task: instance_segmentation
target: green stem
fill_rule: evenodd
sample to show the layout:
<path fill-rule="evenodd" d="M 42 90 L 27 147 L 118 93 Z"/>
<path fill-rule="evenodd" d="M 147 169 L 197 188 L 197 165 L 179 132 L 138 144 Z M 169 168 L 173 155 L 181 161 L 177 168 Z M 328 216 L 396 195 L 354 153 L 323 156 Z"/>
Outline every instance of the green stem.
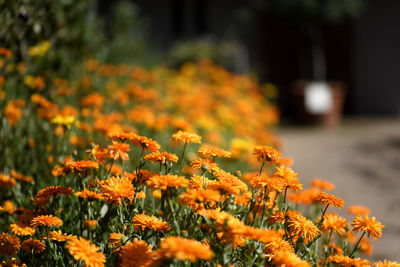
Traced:
<path fill-rule="evenodd" d="M 181 156 L 181 170 L 183 168 L 184 164 L 184 158 L 185 152 L 187 145 L 187 143 L 185 143 L 183 149 Z"/>
<path fill-rule="evenodd" d="M 259 171 L 259 175 L 261 175 L 265 162 L 266 161 L 263 161 Z"/>
<path fill-rule="evenodd" d="M 349 257 L 353 257 L 352 256 L 355 252 L 358 247 L 359 244 L 364 236 L 366 232 L 364 231 L 360 238 L 353 249 L 349 256 Z"/>

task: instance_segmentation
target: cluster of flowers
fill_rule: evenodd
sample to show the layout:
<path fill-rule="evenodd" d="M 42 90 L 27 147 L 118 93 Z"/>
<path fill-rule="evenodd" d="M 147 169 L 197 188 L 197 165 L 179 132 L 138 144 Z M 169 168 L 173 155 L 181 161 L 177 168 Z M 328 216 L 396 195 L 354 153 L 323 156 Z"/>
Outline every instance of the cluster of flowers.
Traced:
<path fill-rule="evenodd" d="M 333 208 L 343 209 L 344 200 L 326 192 L 335 188 L 330 182 L 315 179 L 309 189 L 304 189 L 291 165 L 292 161 L 276 150 L 279 140 L 269 132 L 269 127 L 278 120 L 276 110 L 264 102 L 260 86 L 250 77 L 231 74 L 208 61 L 186 65 L 178 72 L 162 68 L 146 71 L 138 67 L 105 65 L 90 59 L 86 63 L 87 72 L 76 83 L 56 78 L 53 82 L 43 79 L 43 86 L 31 88 L 22 77 L 29 91 L 23 98 L 16 98 L 5 78 L 0 79 L 1 109 L 5 118 L 0 133 L 15 143 L 3 151 L 11 155 L 12 163 L 6 160 L 0 176 L 0 227 L 0 260 L 2 266 L 70 266 L 83 263 L 87 266 L 117 265 L 122 266 L 261 266 L 330 266 L 400 266 L 396 261 L 373 262 L 355 257 L 356 253 L 370 254 L 373 250 L 368 238 L 376 239 L 382 236 L 383 225 L 369 215 L 369 209 L 359 206 L 348 207 L 348 211 L 356 216 L 350 224 L 344 217 L 332 212 Z M 30 51 L 34 57 L 43 57 L 51 46 L 47 43 L 42 43 Z M 12 57 L 12 52 L 0 49 L 3 64 Z M 22 76 L 31 70 L 28 63 L 23 69 Z M 38 158 L 28 156 L 36 150 Z M 27 164 L 24 160 L 24 155 L 31 159 Z"/>

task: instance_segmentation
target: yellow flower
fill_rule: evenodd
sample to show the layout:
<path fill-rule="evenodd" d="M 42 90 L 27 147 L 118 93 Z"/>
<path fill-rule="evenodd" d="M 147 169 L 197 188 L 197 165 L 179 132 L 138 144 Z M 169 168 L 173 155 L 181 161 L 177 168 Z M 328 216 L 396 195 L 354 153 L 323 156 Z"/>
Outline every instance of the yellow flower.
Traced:
<path fill-rule="evenodd" d="M 50 42 L 46 40 L 39 43 L 39 44 L 35 46 L 29 47 L 28 52 L 29 55 L 33 57 L 40 57 L 44 56 L 51 47 L 51 42 Z"/>
<path fill-rule="evenodd" d="M 65 116 L 57 114 L 51 121 L 51 123 L 64 126 L 68 128 L 70 128 L 71 125 L 78 125 L 78 121 L 77 121 L 75 116 L 73 116 L 65 115 Z"/>
<path fill-rule="evenodd" d="M 65 247 L 74 258 L 76 260 L 80 260 L 84 261 L 85 265 L 91 267 L 100 267 L 104 266 L 106 259 L 104 254 L 100 252 L 98 248 L 94 245 L 90 244 L 90 242 L 80 236 L 79 238 L 73 238 L 69 239 L 65 246 Z"/>
<path fill-rule="evenodd" d="M 32 236 L 35 232 L 36 231 L 35 228 L 31 227 L 28 225 L 21 222 L 15 222 L 10 225 L 10 231 L 16 235 L 25 236 Z"/>
<path fill-rule="evenodd" d="M 359 215 L 352 221 L 353 231 L 356 232 L 363 231 L 367 233 L 368 237 L 372 236 L 374 240 L 377 240 L 377 238 L 382 236 L 382 228 L 385 226 L 380 223 L 381 222 L 376 221 L 376 217 L 369 218 L 366 214 L 364 218 L 360 215 Z"/>

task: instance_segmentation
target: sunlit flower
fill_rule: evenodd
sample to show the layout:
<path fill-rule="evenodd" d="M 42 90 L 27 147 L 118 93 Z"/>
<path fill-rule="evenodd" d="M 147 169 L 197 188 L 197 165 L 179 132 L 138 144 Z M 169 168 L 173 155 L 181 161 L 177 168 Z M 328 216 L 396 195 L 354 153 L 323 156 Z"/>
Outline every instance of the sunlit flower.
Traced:
<path fill-rule="evenodd" d="M 31 221 L 31 226 L 36 227 L 43 226 L 47 226 L 47 227 L 51 226 L 55 226 L 57 227 L 62 225 L 62 220 L 52 215 L 39 215 L 41 216 L 34 217 Z"/>
<path fill-rule="evenodd" d="M 10 227 L 10 231 L 16 235 L 23 236 L 32 236 L 35 232 L 36 231 L 35 228 L 31 227 L 27 224 L 21 223 L 23 222 L 16 222 L 11 224 Z"/>
<path fill-rule="evenodd" d="M 324 233 L 326 233 L 332 230 L 332 231 L 337 233 L 340 235 L 344 235 L 346 232 L 347 220 L 344 218 L 339 216 L 339 215 L 332 213 L 326 213 L 324 216 L 324 220 L 322 224 L 321 229 Z"/>
<path fill-rule="evenodd" d="M 281 251 L 276 253 L 275 253 L 273 257 L 272 262 L 275 266 L 296 267 L 307 267 L 312 266 L 306 261 L 300 259 L 295 253 L 288 251 Z"/>
<path fill-rule="evenodd" d="M 9 259 L 6 259 L 8 260 L 2 262 L 0 265 L 3 267 L 26 267 L 28 266 L 24 263 L 21 263 L 21 260 L 18 259 L 14 257 L 13 257 Z"/>
<path fill-rule="evenodd" d="M 221 196 L 219 192 L 215 190 L 207 189 L 189 189 L 184 193 L 182 193 L 179 197 L 179 201 L 184 204 L 186 204 L 192 202 L 204 203 L 211 202 L 217 202 L 220 200 Z"/>
<path fill-rule="evenodd" d="M 67 241 L 65 247 L 74 258 L 76 260 L 83 260 L 86 266 L 95 267 L 100 267 L 105 265 L 106 259 L 104 254 L 100 252 L 98 248 L 94 245 L 90 244 L 90 242 L 81 237 L 78 238 L 72 238 Z"/>
<path fill-rule="evenodd" d="M 157 175 L 150 178 L 145 183 L 153 189 L 157 189 L 165 190 L 169 187 L 173 187 L 177 188 L 182 187 L 187 187 L 189 182 L 184 176 L 180 176 L 167 174 L 168 175 Z"/>
<path fill-rule="evenodd" d="M 333 256 L 329 256 L 327 259 L 327 261 L 340 266 L 349 267 L 355 266 L 356 267 L 365 267 L 370 266 L 370 262 L 368 260 L 357 258 L 351 258 L 347 256 L 339 255 L 335 255 Z"/>
<path fill-rule="evenodd" d="M 205 171 L 212 172 L 213 172 L 219 169 L 218 164 L 209 159 L 205 158 L 201 158 L 199 159 L 193 160 L 190 164 L 190 166 L 194 169 L 201 169 Z"/>
<path fill-rule="evenodd" d="M 130 148 L 129 144 L 124 143 L 120 143 L 113 140 L 112 142 L 113 144 L 108 146 L 108 150 L 112 159 L 117 160 L 118 160 L 120 157 L 122 161 L 125 161 L 129 159 L 129 156 L 127 152 L 131 151 L 130 150 Z"/>
<path fill-rule="evenodd" d="M 67 160 L 64 164 L 64 172 L 66 173 L 75 172 L 73 171 L 80 173 L 85 173 L 91 169 L 97 169 L 99 168 L 99 164 L 97 162 L 91 161 L 86 160 L 78 161 Z"/>
<path fill-rule="evenodd" d="M 172 135 L 172 139 L 177 142 L 188 143 L 201 143 L 201 136 L 197 135 L 196 133 L 186 132 L 180 130 L 176 133 Z"/>
<path fill-rule="evenodd" d="M 160 247 L 159 251 L 163 258 L 173 258 L 181 260 L 189 260 L 192 262 L 196 262 L 197 259 L 207 260 L 211 260 L 213 257 L 213 253 L 209 246 L 203 244 L 195 240 L 188 239 L 180 237 L 170 236 L 172 237 L 167 237 L 161 240 Z"/>
<path fill-rule="evenodd" d="M 235 195 L 248 191 L 248 187 L 245 182 L 244 182 L 234 175 L 228 172 L 226 172 L 221 169 L 218 170 L 212 173 L 219 180 L 213 180 L 208 183 L 207 188 L 207 189 L 211 189 L 220 191 L 222 195 L 223 194 L 235 194 Z"/>
<path fill-rule="evenodd" d="M 288 226 L 291 232 L 292 232 L 297 236 L 303 236 L 306 243 L 315 239 L 320 233 L 320 231 L 317 226 L 316 227 L 312 221 L 307 219 L 299 213 L 297 213 L 297 215 L 290 216 L 288 220 Z"/>
<path fill-rule="evenodd" d="M 22 249 L 30 253 L 33 250 L 34 253 L 40 253 L 44 251 L 46 246 L 44 246 L 46 245 L 39 240 L 29 239 L 28 239 L 22 242 Z"/>
<path fill-rule="evenodd" d="M 135 137 L 135 134 L 130 132 L 129 133 L 121 132 L 112 132 L 114 133 L 109 133 L 108 136 L 111 139 L 115 141 L 119 140 L 120 141 L 130 140 L 131 139 Z"/>
<path fill-rule="evenodd" d="M 51 123 L 64 126 L 67 128 L 70 128 L 72 124 L 73 125 L 78 125 L 78 121 L 77 121 L 75 116 L 71 116 L 67 115 L 64 116 L 59 114 L 51 120 Z"/>
<path fill-rule="evenodd" d="M 60 242 L 64 242 L 68 240 L 74 236 L 70 235 L 65 234 L 67 233 L 62 233 L 59 229 L 58 231 L 53 231 L 49 232 L 49 239 L 55 241 Z M 48 238 L 46 237 L 45 237 L 43 238 Z"/>
<path fill-rule="evenodd" d="M 46 198 L 55 196 L 63 194 L 64 195 L 68 195 L 72 194 L 74 190 L 70 187 L 56 186 L 49 186 L 38 191 L 36 195 L 36 198 Z"/>
<path fill-rule="evenodd" d="M 327 206 L 331 205 L 341 209 L 345 204 L 345 202 L 341 199 L 337 197 L 332 194 L 328 194 L 324 192 L 320 192 L 317 199 L 318 201 L 319 202 Z"/>
<path fill-rule="evenodd" d="M 130 140 L 132 144 L 142 147 L 144 150 L 157 151 L 160 149 L 160 145 L 155 141 L 150 138 L 148 138 L 144 136 L 139 136 L 135 135 L 137 136 L 133 136 Z"/>
<path fill-rule="evenodd" d="M 10 256 L 17 253 L 19 250 L 21 245 L 20 242 L 19 238 L 16 236 L 10 235 L 7 233 L 1 233 L 0 236 L 0 254 Z"/>
<path fill-rule="evenodd" d="M 164 164 L 168 161 L 173 162 L 178 162 L 178 157 L 174 154 L 166 152 L 155 151 L 146 155 L 144 158 L 144 160 L 148 160 L 154 163 L 160 163 Z"/>
<path fill-rule="evenodd" d="M 14 209 L 14 205 L 12 201 L 8 200 L 7 200 L 5 201 L 4 201 L 2 206 L 0 206 L 0 211 L 4 211 L 10 213 L 10 214 L 13 213 Z"/>
<path fill-rule="evenodd" d="M 168 223 L 163 221 L 159 219 L 154 216 L 150 216 L 143 214 L 139 214 L 135 215 L 132 221 L 133 221 L 135 227 L 135 231 L 148 229 L 152 229 L 157 231 L 160 232 L 166 232 L 171 230 L 171 228 L 168 224 Z"/>
<path fill-rule="evenodd" d="M 264 253 L 269 256 L 273 256 L 277 253 L 285 251 L 288 252 L 294 252 L 294 248 L 291 246 L 289 242 L 283 239 L 278 235 L 271 235 L 271 237 L 265 241 L 264 246 Z"/>
<path fill-rule="evenodd" d="M 98 223 L 97 224 L 97 220 L 85 220 L 84 223 L 84 225 L 90 229 L 92 229 L 96 227 Z"/>
<path fill-rule="evenodd" d="M 269 177 L 266 175 L 262 173 L 262 174 L 256 176 L 252 178 L 249 182 L 249 186 L 253 187 L 257 189 L 262 189 L 267 188 L 267 190 L 275 190 L 279 192 L 282 192 L 285 186 L 283 179 L 275 177 Z"/>
<path fill-rule="evenodd" d="M 29 55 L 33 57 L 40 57 L 44 56 L 51 47 L 51 42 L 47 40 L 43 40 L 45 41 L 42 41 L 38 44 L 35 46 L 29 47 L 28 52 Z"/>
<path fill-rule="evenodd" d="M 10 177 L 11 175 L 14 179 L 26 182 L 32 182 L 34 180 L 32 176 L 26 176 L 21 174 L 14 170 L 11 170 L 10 173 Z"/>
<path fill-rule="evenodd" d="M 385 260 L 382 262 L 383 261 L 374 262 L 373 266 L 378 267 L 400 267 L 400 263 L 399 263 L 395 261 L 395 262 Z"/>
<path fill-rule="evenodd" d="M 377 238 L 382 236 L 382 228 L 385 226 L 380 223 L 381 222 L 376 221 L 376 217 L 369 218 L 366 214 L 364 218 L 360 215 L 358 215 L 352 222 L 353 230 L 354 232 L 358 232 L 363 231 L 367 233 L 368 237 L 372 236 L 374 240 L 377 240 Z"/>
<path fill-rule="evenodd" d="M 273 148 L 274 147 L 259 145 L 261 146 L 257 146 L 254 148 L 253 155 L 256 155 L 258 161 L 268 162 L 271 164 L 278 164 L 279 162 L 279 158 L 281 155 L 282 154 Z"/>
<path fill-rule="evenodd" d="M 225 150 L 218 147 L 212 146 L 213 145 L 204 144 L 199 148 L 198 153 L 199 154 L 205 157 L 231 157 L 231 152 Z"/>
<path fill-rule="evenodd" d="M 16 185 L 16 180 L 12 178 L 8 175 L 3 175 L 5 174 L 0 173 L 0 187 L 12 187 Z"/>
<path fill-rule="evenodd" d="M 110 245 L 112 246 L 113 250 L 114 253 L 119 252 L 121 247 L 122 247 L 123 243 L 123 238 L 127 238 L 121 233 L 110 233 L 109 236 L 108 240 Z"/>
<path fill-rule="evenodd" d="M 124 199 L 133 200 L 135 193 L 135 189 L 129 179 L 125 177 L 119 178 L 111 177 L 103 181 L 99 182 L 99 187 L 102 196 L 105 201 L 114 203 L 115 204 L 121 204 L 121 202 L 124 202 Z"/>
<path fill-rule="evenodd" d="M 153 256 L 152 246 L 147 244 L 147 242 L 143 240 L 139 240 L 135 238 L 132 242 L 127 243 L 126 245 L 121 248 L 120 256 L 122 260 L 122 267 L 142 267 L 151 266 L 153 262 Z"/>

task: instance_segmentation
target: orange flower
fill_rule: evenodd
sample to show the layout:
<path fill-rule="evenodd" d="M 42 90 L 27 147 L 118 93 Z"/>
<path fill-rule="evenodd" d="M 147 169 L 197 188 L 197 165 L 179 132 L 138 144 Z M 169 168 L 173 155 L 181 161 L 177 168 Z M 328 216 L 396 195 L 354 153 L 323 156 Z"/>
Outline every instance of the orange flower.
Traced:
<path fill-rule="evenodd" d="M 150 138 L 148 138 L 143 136 L 139 136 L 135 135 L 137 136 L 133 136 L 130 140 L 132 144 L 142 147 L 144 150 L 157 151 L 160 149 L 160 145 L 156 142 L 158 141 L 154 141 Z"/>
<path fill-rule="evenodd" d="M 14 170 L 12 170 L 11 169 L 10 174 L 14 179 L 26 182 L 32 182 L 34 180 L 32 176 L 26 176 L 21 174 Z"/>
<path fill-rule="evenodd" d="M 172 135 L 172 139 L 177 142 L 190 143 L 201 143 L 201 136 L 200 136 L 195 133 L 185 132 L 180 130 L 176 133 Z"/>
<path fill-rule="evenodd" d="M 313 179 L 311 183 L 311 187 L 315 187 L 321 189 L 321 190 L 325 190 L 329 191 L 334 189 L 335 188 L 334 184 L 330 183 L 331 182 L 326 181 L 316 178 L 314 179 Z"/>
<path fill-rule="evenodd" d="M 32 239 L 28 239 L 24 241 L 23 240 L 22 246 L 23 250 L 24 250 L 30 253 L 33 250 L 34 253 L 40 253 L 44 251 L 46 246 L 41 241 Z"/>
<path fill-rule="evenodd" d="M 74 236 L 68 235 L 66 233 L 62 233 L 59 229 L 58 231 L 53 231 L 49 232 L 49 239 L 55 241 L 60 242 L 64 242 L 68 240 Z M 46 236 L 45 238 L 47 238 Z"/>
<path fill-rule="evenodd" d="M 20 260 L 15 258 L 15 257 L 10 258 L 12 259 L 7 259 L 7 260 L 2 262 L 1 265 L 3 267 L 27 267 L 27 265 L 23 263 L 22 264 Z"/>
<path fill-rule="evenodd" d="M 178 162 L 178 157 L 174 154 L 166 152 L 155 151 L 146 155 L 144 158 L 144 160 L 148 160 L 154 163 L 160 163 L 164 164 L 168 161 L 173 162 Z"/>
<path fill-rule="evenodd" d="M 7 233 L 1 233 L 0 236 L 0 254 L 10 256 L 17 253 L 19 250 L 21 245 L 18 237 L 11 235 L 10 235 Z"/>
<path fill-rule="evenodd" d="M 189 182 L 189 188 L 194 189 L 205 189 L 205 187 L 211 180 L 203 176 L 199 176 L 196 175 L 192 176 Z"/>
<path fill-rule="evenodd" d="M 120 256 L 122 260 L 122 267 L 144 267 L 151 266 L 153 262 L 153 258 L 154 254 L 152 250 L 152 246 L 147 244 L 147 242 L 143 240 L 139 240 L 135 238 L 132 242 L 130 242 L 121 248 Z"/>
<path fill-rule="evenodd" d="M 327 206 L 332 205 L 336 207 L 342 209 L 345 204 L 345 202 L 341 199 L 336 197 L 332 194 L 328 194 L 324 192 L 320 192 L 318 196 L 317 201 Z"/>
<path fill-rule="evenodd" d="M 287 251 L 280 251 L 273 255 L 272 263 L 276 266 L 295 267 L 310 267 L 311 265 L 306 261 L 300 259 L 295 253 Z"/>
<path fill-rule="evenodd" d="M 106 259 L 104 254 L 99 251 L 99 247 L 98 249 L 95 245 L 91 245 L 89 241 L 81 237 L 78 238 L 73 238 L 69 239 L 65 246 L 65 247 L 74 258 L 76 260 L 83 260 L 86 266 L 93 267 L 101 267 L 105 265 Z"/>
<path fill-rule="evenodd" d="M 371 243 L 367 239 L 363 237 L 361 240 L 359 246 L 360 244 L 360 251 L 364 254 L 370 256 L 372 255 L 373 248 Z"/>
<path fill-rule="evenodd" d="M 400 263 L 399 263 L 385 260 L 382 262 L 383 261 L 374 262 L 373 266 L 378 267 L 400 267 Z"/>
<path fill-rule="evenodd" d="M 317 226 L 316 227 L 312 221 L 307 219 L 299 213 L 298 213 L 291 215 L 288 220 L 288 226 L 291 232 L 293 232 L 297 237 L 303 236 L 304 238 L 305 243 L 309 243 L 307 242 L 315 239 L 320 233 L 320 231 Z"/>
<path fill-rule="evenodd" d="M 11 224 L 10 227 L 10 231 L 16 235 L 25 236 L 32 236 L 35 232 L 36 231 L 35 228 L 31 227 L 27 224 L 20 222 L 17 221 L 17 222 Z"/>
<path fill-rule="evenodd" d="M 75 171 L 79 173 L 85 173 L 89 171 L 91 169 L 97 169 L 99 168 L 99 164 L 97 162 L 84 160 L 80 161 L 75 161 L 75 162 L 71 160 L 67 160 L 64 164 L 64 172 L 67 173 L 73 172 Z"/>
<path fill-rule="evenodd" d="M 271 164 L 277 164 L 279 163 L 279 159 L 281 155 L 282 154 L 273 148 L 274 147 L 259 145 L 261 146 L 257 146 L 254 148 L 253 155 L 257 155 L 257 160 L 265 162 L 266 161 L 270 163 Z"/>
<path fill-rule="evenodd" d="M 119 140 L 121 141 L 130 140 L 135 137 L 135 134 L 133 133 L 116 132 L 115 132 L 113 133 L 109 133 L 108 136 L 111 139 L 115 141 Z"/>
<path fill-rule="evenodd" d="M 12 178 L 8 175 L 3 175 L 5 174 L 0 173 L 0 187 L 12 187 L 16 185 L 16 180 Z"/>
<path fill-rule="evenodd" d="M 366 207 L 362 206 L 350 206 L 348 207 L 348 211 L 350 214 L 359 215 L 369 215 L 370 211 L 370 209 Z"/>
<path fill-rule="evenodd" d="M 213 175 L 219 179 L 217 180 L 213 180 L 209 182 L 207 188 L 217 190 L 221 192 L 221 194 L 235 194 L 235 195 L 248 191 L 248 187 L 247 187 L 246 183 L 245 183 L 237 177 L 228 172 L 222 171 L 224 170 L 219 169 L 219 170 L 214 172 Z"/>
<path fill-rule="evenodd" d="M 218 164 L 209 159 L 205 158 L 201 158 L 199 159 L 193 160 L 190 164 L 190 166 L 194 169 L 201 169 L 205 171 L 212 172 L 216 171 L 219 169 Z"/>
<path fill-rule="evenodd" d="M 179 196 L 179 201 L 183 204 L 187 204 L 191 202 L 205 203 L 210 202 L 217 202 L 220 200 L 221 196 L 218 191 L 209 189 L 190 189 L 183 193 Z"/>
<path fill-rule="evenodd" d="M 130 151 L 130 147 L 129 144 L 121 143 L 114 141 L 112 141 L 113 144 L 108 146 L 108 150 L 112 159 L 117 160 L 118 160 L 120 157 L 122 161 L 125 161 L 129 159 L 129 155 L 126 153 Z"/>
<path fill-rule="evenodd" d="M 62 220 L 54 216 L 50 215 L 39 215 L 41 216 L 34 217 L 31 221 L 31 226 L 36 227 L 43 226 L 47 226 L 47 227 L 51 226 L 55 226 L 57 227 L 62 225 Z"/>
<path fill-rule="evenodd" d="M 89 190 L 85 188 L 84 187 L 83 191 L 79 191 L 74 194 L 77 195 L 77 196 L 83 198 L 87 201 L 92 201 L 96 200 L 103 199 L 102 195 L 99 193 L 92 191 Z"/>
<path fill-rule="evenodd" d="M 121 200 L 123 203 L 125 198 L 133 201 L 135 193 L 135 189 L 129 179 L 125 177 L 119 178 L 111 177 L 103 181 L 99 181 L 99 187 L 102 196 L 104 200 L 108 202 L 112 202 L 117 205 L 121 204 Z"/>
<path fill-rule="evenodd" d="M 225 150 L 211 145 L 205 144 L 199 148 L 198 153 L 199 154 L 205 157 L 209 156 L 214 157 L 227 157 L 227 158 L 231 157 L 231 152 Z"/>
<path fill-rule="evenodd" d="M 6 106 L 4 110 L 4 115 L 7 119 L 10 125 L 15 126 L 21 118 L 22 116 L 22 112 L 21 108 L 25 106 L 25 101 L 23 100 L 11 100 L 9 101 L 8 101 Z"/>
<path fill-rule="evenodd" d="M 152 188 L 153 190 L 158 189 L 165 190 L 169 187 L 173 187 L 177 188 L 182 187 L 187 187 L 189 182 L 184 176 L 180 176 L 167 174 L 168 175 L 157 175 L 150 178 L 146 181 L 146 184 Z"/>
<path fill-rule="evenodd" d="M 134 216 L 133 221 L 135 227 L 135 231 L 148 229 L 153 229 L 159 232 L 166 232 L 171 230 L 171 228 L 168 224 L 168 223 L 156 218 L 155 216 L 148 216 L 144 214 L 138 214 Z"/>
<path fill-rule="evenodd" d="M 119 233 L 110 233 L 109 236 L 108 240 L 110 244 L 113 248 L 113 253 L 115 253 L 119 251 L 123 244 L 122 238 L 126 238 L 123 234 Z"/>
<path fill-rule="evenodd" d="M 268 256 L 273 256 L 277 253 L 282 252 L 294 252 L 294 248 L 291 246 L 289 242 L 283 239 L 278 235 L 271 235 L 271 237 L 265 242 L 264 247 L 264 253 Z"/>
<path fill-rule="evenodd" d="M 188 239 L 180 237 L 170 236 L 172 237 L 167 237 L 161 240 L 160 245 L 159 253 L 161 254 L 163 258 L 173 258 L 181 260 L 189 260 L 194 263 L 198 259 L 207 260 L 211 260 L 213 256 L 213 253 L 209 246 L 203 244 L 195 240 Z"/>
<path fill-rule="evenodd" d="M 339 215 L 332 213 L 326 213 L 324 216 L 324 220 L 321 229 L 324 233 L 326 233 L 332 230 L 332 231 L 337 233 L 340 235 L 344 235 L 346 232 L 347 220 L 344 218 L 339 216 Z"/>
<path fill-rule="evenodd" d="M 250 180 L 249 182 L 249 186 L 251 186 L 257 189 L 262 189 L 267 188 L 268 191 L 273 190 L 277 190 L 275 191 L 282 192 L 283 190 L 285 185 L 283 179 L 275 177 L 269 177 L 266 175 L 262 173 L 261 175 L 257 175 Z"/>
<path fill-rule="evenodd" d="M 350 267 L 354 266 L 359 267 L 365 267 L 370 266 L 370 262 L 367 260 L 358 258 L 354 258 L 354 259 L 347 256 L 339 255 L 335 255 L 333 256 L 329 256 L 327 259 L 327 261 L 337 265 L 340 266 Z"/>
<path fill-rule="evenodd" d="M 372 236 L 374 240 L 377 240 L 377 238 L 382 236 L 382 228 L 385 226 L 380 223 L 381 222 L 376 221 L 376 217 L 368 218 L 367 214 L 363 219 L 361 215 L 359 215 L 352 221 L 353 231 L 356 232 L 363 231 L 367 233 L 368 237 Z"/>
<path fill-rule="evenodd" d="M 60 195 L 61 194 L 65 195 L 69 195 L 73 193 L 74 190 L 70 187 L 56 186 L 49 186 L 38 191 L 36 195 L 36 198 L 48 198 L 54 196 Z"/>
<path fill-rule="evenodd" d="M 106 158 L 108 158 L 110 153 L 109 153 L 108 149 L 104 148 L 100 148 L 99 145 L 94 145 L 96 146 L 92 147 L 93 148 L 86 151 L 93 157 L 96 162 L 100 164 L 104 164 L 106 162 Z"/>
<path fill-rule="evenodd" d="M 84 225 L 90 229 L 92 229 L 96 227 L 97 225 L 97 220 L 85 220 L 84 223 Z"/>

